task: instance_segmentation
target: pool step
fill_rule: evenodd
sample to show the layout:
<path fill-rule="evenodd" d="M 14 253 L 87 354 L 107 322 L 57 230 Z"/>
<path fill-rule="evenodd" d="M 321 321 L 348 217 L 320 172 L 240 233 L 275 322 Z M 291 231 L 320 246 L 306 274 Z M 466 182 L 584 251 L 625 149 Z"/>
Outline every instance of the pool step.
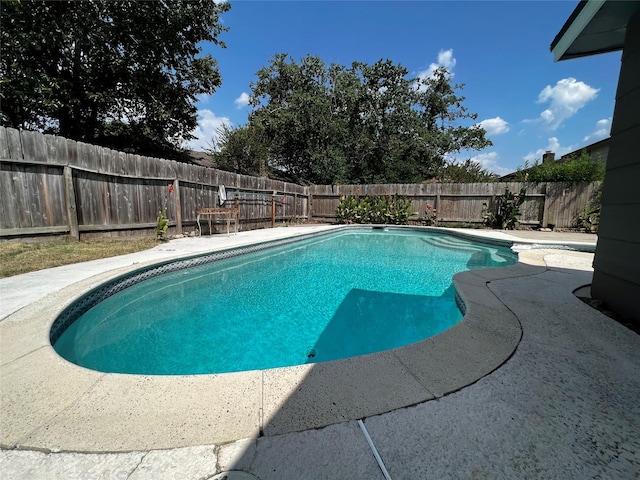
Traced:
<path fill-rule="evenodd" d="M 473 253 L 469 266 L 494 266 L 508 263 L 507 259 L 497 253 L 496 249 L 489 247 L 475 245 L 465 240 L 454 237 L 429 237 L 421 239 L 429 245 L 454 251 Z"/>

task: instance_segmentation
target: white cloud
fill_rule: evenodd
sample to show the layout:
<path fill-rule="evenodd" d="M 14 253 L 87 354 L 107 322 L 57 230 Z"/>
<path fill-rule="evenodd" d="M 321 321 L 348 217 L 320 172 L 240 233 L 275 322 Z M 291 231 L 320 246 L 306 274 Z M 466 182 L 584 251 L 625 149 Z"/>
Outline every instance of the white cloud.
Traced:
<path fill-rule="evenodd" d="M 218 117 L 210 110 L 204 109 L 198 111 L 198 125 L 192 133 L 196 138 L 184 144 L 185 147 L 195 151 L 201 151 L 214 149 L 218 133 L 217 132 L 223 125 L 232 126 L 230 119 L 226 117 Z"/>
<path fill-rule="evenodd" d="M 509 130 L 508 122 L 499 117 L 489 119 L 485 119 L 477 124 L 484 129 L 488 135 L 496 135 L 508 132 Z"/>
<path fill-rule="evenodd" d="M 248 105 L 249 104 L 250 96 L 246 92 L 242 92 L 240 96 L 236 99 L 235 98 L 234 102 L 239 110 L 240 109 Z"/>
<path fill-rule="evenodd" d="M 438 55 L 437 63 L 431 63 L 427 69 L 422 71 L 418 72 L 418 77 L 421 79 L 431 78 L 436 70 L 441 67 L 445 67 L 451 77 L 453 77 L 453 69 L 458 61 L 453 57 L 453 49 L 449 49 L 447 50 L 441 50 Z"/>
<path fill-rule="evenodd" d="M 573 78 L 569 77 L 558 81 L 555 86 L 548 85 L 539 93 L 537 103 L 549 103 L 548 108 L 541 113 L 538 119 L 532 120 L 526 120 L 526 122 L 542 122 L 545 126 L 551 130 L 555 130 L 566 120 L 575 114 L 591 100 L 595 99 L 599 90 Z"/>
<path fill-rule="evenodd" d="M 612 117 L 607 118 L 599 120 L 596 124 L 595 130 L 590 134 L 584 137 L 583 140 L 585 142 L 595 142 L 602 139 L 607 138 L 610 134 Z"/>
<path fill-rule="evenodd" d="M 548 140 L 548 144 L 546 148 L 540 148 L 534 152 L 530 152 L 522 158 L 526 161 L 532 165 L 535 161 L 541 161 L 542 157 L 545 152 L 550 151 L 555 153 L 555 159 L 559 159 L 563 155 L 570 152 L 574 151 L 577 147 L 574 145 L 564 147 L 560 145 L 560 143 L 557 137 L 550 137 Z"/>
<path fill-rule="evenodd" d="M 511 172 L 512 170 L 506 167 L 500 166 L 498 163 L 499 156 L 498 156 L 497 152 L 490 152 L 486 153 L 482 153 L 475 156 L 469 159 L 480 164 L 482 168 L 489 171 L 499 175 L 505 175 Z"/>

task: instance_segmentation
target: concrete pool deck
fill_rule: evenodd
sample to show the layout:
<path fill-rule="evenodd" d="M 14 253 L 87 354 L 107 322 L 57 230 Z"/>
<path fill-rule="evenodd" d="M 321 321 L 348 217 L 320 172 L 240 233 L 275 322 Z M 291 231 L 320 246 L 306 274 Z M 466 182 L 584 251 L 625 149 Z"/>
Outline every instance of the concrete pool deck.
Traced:
<path fill-rule="evenodd" d="M 48 326 L 69 301 L 103 281 L 152 262 L 328 228 L 312 226 L 245 232 L 238 235 L 177 239 L 146 252 L 0 279 L 0 471 L 13 478 L 203 478 L 228 470 L 248 471 L 263 480 L 275 478 L 384 478 L 358 420 L 362 422 L 391 478 L 636 478 L 640 473 L 640 337 L 577 299 L 571 292 L 590 283 L 592 253 L 546 249 L 522 250 L 517 266 L 468 272 L 456 276 L 456 286 L 468 307 L 464 321 L 439 336 L 393 351 L 323 364 L 232 374 L 171 377 L 108 374 L 82 369 L 59 358 L 48 343 Z M 595 245 L 595 236 L 536 232 L 455 231 L 459 234 L 485 235 L 522 244 Z"/>

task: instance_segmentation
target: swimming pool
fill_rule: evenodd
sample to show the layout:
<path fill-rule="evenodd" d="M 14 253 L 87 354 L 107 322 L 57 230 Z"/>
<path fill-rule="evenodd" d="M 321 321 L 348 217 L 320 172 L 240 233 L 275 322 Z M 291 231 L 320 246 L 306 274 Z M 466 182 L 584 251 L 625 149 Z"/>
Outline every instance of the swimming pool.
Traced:
<path fill-rule="evenodd" d="M 399 347 L 437 334 L 458 322 L 462 317 L 451 278 L 462 270 L 514 264 L 518 259 L 508 248 L 471 242 L 446 235 L 401 229 L 370 229 L 354 228 L 304 239 L 283 245 L 251 247 L 249 254 L 240 249 L 163 265 L 119 279 L 87 294 L 62 313 L 51 332 L 51 341 L 58 353 L 71 362 L 98 371 L 149 374 L 196 374 L 262 369 L 339 359 Z"/>

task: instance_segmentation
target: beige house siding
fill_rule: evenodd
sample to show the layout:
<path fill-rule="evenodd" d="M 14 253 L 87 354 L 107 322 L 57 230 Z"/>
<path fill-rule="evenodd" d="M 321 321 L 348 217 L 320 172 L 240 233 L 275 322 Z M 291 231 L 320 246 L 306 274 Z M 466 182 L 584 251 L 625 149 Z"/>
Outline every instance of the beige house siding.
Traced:
<path fill-rule="evenodd" d="M 595 270 L 592 287 L 592 296 L 602 300 L 611 308 L 640 322 L 640 190 L 638 186 L 640 179 L 640 76 L 640 12 L 628 22 L 613 119 L 610 147 L 602 198 L 602 213 L 594 266 Z"/>

